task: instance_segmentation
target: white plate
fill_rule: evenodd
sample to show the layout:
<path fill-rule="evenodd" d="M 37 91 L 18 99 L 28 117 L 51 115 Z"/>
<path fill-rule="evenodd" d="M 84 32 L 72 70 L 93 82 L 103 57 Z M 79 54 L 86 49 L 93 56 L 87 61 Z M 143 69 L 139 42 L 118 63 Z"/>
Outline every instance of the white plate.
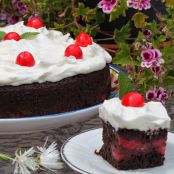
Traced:
<path fill-rule="evenodd" d="M 167 145 L 166 158 L 165 162 L 163 166 L 148 169 L 134 170 L 124 171 L 120 171 L 112 167 L 109 163 L 102 159 L 102 157 L 95 155 L 94 151 L 100 149 L 102 145 L 102 129 L 94 129 L 96 130 L 91 130 L 84 133 L 82 133 L 71 138 L 65 142 L 61 149 L 61 154 L 62 158 L 71 168 L 80 173 L 85 174 L 170 174 L 174 173 L 174 134 L 170 133 L 169 133 Z"/>
<path fill-rule="evenodd" d="M 42 116 L 38 116 L 22 118 L 8 119 L 1 119 L 0 117 L 0 134 L 8 134 L 27 133 L 33 132 L 50 129 L 57 128 L 64 125 L 79 121 L 82 121 L 87 119 L 97 114 L 98 112 L 98 108 L 100 105 L 101 104 L 97 105 L 81 109 L 75 111 L 57 114 Z M 110 65 L 110 69 L 112 78 L 112 83 L 114 86 L 114 80 L 117 80 L 118 76 L 118 73 L 120 70 L 114 66 Z M 116 92 L 114 91 L 115 92 L 111 92 L 111 97 L 115 96 Z"/>

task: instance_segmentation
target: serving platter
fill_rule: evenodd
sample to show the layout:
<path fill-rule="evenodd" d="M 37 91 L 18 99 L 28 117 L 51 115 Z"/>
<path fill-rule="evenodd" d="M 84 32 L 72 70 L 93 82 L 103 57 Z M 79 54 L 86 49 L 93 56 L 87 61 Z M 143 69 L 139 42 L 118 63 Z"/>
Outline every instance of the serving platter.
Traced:
<path fill-rule="evenodd" d="M 56 114 L 41 116 L 37 116 L 21 118 L 3 119 L 5 118 L 0 119 L 0 134 L 9 134 L 28 133 L 35 132 L 45 130 L 56 128 L 67 124 L 74 123 L 80 121 L 86 120 L 95 115 L 97 115 L 100 104 L 93 106 L 69 112 Z M 110 97 L 115 97 L 117 94 L 118 86 L 117 88 L 118 82 L 118 74 L 120 70 L 119 68 L 112 65 L 110 65 L 110 69 L 112 82 L 112 89 Z"/>

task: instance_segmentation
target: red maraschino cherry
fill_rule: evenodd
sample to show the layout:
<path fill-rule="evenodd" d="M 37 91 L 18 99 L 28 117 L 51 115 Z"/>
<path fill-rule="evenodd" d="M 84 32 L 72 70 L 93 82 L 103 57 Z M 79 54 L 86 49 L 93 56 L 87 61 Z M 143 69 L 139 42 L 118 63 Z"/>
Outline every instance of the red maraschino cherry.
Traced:
<path fill-rule="evenodd" d="M 143 107 L 144 105 L 144 99 L 142 95 L 137 92 L 131 92 L 123 96 L 122 101 L 122 105 L 126 106 L 135 107 Z"/>
<path fill-rule="evenodd" d="M 91 36 L 84 32 L 83 32 L 79 34 L 76 39 L 76 45 L 83 47 L 87 47 L 88 45 L 92 45 L 92 40 Z"/>
<path fill-rule="evenodd" d="M 42 20 L 36 17 L 31 18 L 29 21 L 28 21 L 26 25 L 29 27 L 36 28 L 34 29 L 38 29 L 42 27 L 43 27 L 43 23 Z"/>
<path fill-rule="evenodd" d="M 10 32 L 6 34 L 3 39 L 6 40 L 12 40 L 19 41 L 21 38 L 19 34 L 15 32 Z"/>
<path fill-rule="evenodd" d="M 26 66 L 30 67 L 34 65 L 35 63 L 34 57 L 33 56 L 30 52 L 26 51 L 22 52 L 17 56 L 16 63 L 17 64 L 21 66 Z"/>
<path fill-rule="evenodd" d="M 66 48 L 64 56 L 65 54 L 66 57 L 73 56 L 77 59 L 82 59 L 83 53 L 80 47 L 74 44 L 70 45 Z"/>

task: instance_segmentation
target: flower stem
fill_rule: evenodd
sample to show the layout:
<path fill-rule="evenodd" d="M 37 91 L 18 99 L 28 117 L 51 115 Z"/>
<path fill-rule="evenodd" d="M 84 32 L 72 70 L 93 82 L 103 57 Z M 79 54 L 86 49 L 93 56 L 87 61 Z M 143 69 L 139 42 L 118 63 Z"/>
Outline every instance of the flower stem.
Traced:
<path fill-rule="evenodd" d="M 99 33 L 100 33 L 107 36 L 112 37 L 113 37 L 113 35 L 108 33 L 104 31 L 101 31 L 100 29 Z"/>
<path fill-rule="evenodd" d="M 97 41 L 105 41 L 114 40 L 112 36 L 111 38 L 107 38 L 99 39 L 94 39 Z"/>
<path fill-rule="evenodd" d="M 0 152 L 0 159 L 4 160 L 8 160 L 13 161 L 14 159 L 9 156 L 5 154 L 1 154 Z"/>

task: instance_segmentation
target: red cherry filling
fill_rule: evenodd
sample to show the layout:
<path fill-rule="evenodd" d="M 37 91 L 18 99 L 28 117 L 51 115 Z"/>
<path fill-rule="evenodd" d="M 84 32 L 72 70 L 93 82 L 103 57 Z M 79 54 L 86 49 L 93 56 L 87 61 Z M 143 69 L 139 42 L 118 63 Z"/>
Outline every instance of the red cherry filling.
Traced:
<path fill-rule="evenodd" d="M 157 150 L 161 155 L 165 155 L 166 149 L 166 148 L 167 147 L 163 146 L 157 149 Z"/>
<path fill-rule="evenodd" d="M 130 93 L 129 93 L 124 96 L 123 95 L 122 101 L 122 105 L 126 106 L 135 107 L 143 107 L 144 105 L 144 99 L 142 95 L 136 92 L 132 92 Z"/>
<path fill-rule="evenodd" d="M 21 66 L 26 66 L 30 67 L 34 65 L 35 63 L 35 61 L 33 55 L 29 52 L 25 51 L 23 52 L 22 52 L 17 56 L 16 63 L 17 64 Z"/>
<path fill-rule="evenodd" d="M 136 150 L 140 149 L 143 145 L 140 141 L 134 139 L 130 140 L 129 140 L 119 137 L 118 140 L 118 145 L 124 148 L 131 150 Z"/>
<path fill-rule="evenodd" d="M 76 39 L 76 45 L 83 47 L 87 47 L 88 45 L 92 45 L 92 40 L 91 35 L 90 37 L 87 33 L 83 32 L 79 34 Z"/>
<path fill-rule="evenodd" d="M 126 138 L 126 137 L 118 135 L 114 141 L 110 144 L 111 152 L 112 156 L 116 161 L 127 160 L 131 159 L 137 156 L 145 156 L 155 152 L 160 154 L 163 156 L 165 155 L 166 149 L 166 145 L 165 140 L 166 142 L 166 137 L 161 137 L 158 139 L 154 139 L 150 140 L 142 139 L 143 140 L 133 138 L 129 139 Z M 156 143 L 158 144 L 155 144 Z"/>
<path fill-rule="evenodd" d="M 34 29 L 38 29 L 42 27 L 43 27 L 43 23 L 41 19 L 34 17 L 32 18 L 28 21 L 26 25 L 29 27 L 36 28 Z"/>
<path fill-rule="evenodd" d="M 165 138 L 161 138 L 153 141 L 152 144 L 154 147 L 160 147 L 166 144 L 167 137 L 163 137 Z"/>
<path fill-rule="evenodd" d="M 111 146 L 112 156 L 118 161 L 120 161 L 124 159 L 124 156 L 118 151 L 120 150 L 118 150 L 113 146 Z"/>
<path fill-rule="evenodd" d="M 4 40 L 14 40 L 19 41 L 21 38 L 19 34 L 15 32 L 10 32 L 8 33 L 4 36 Z"/>
<path fill-rule="evenodd" d="M 64 55 L 67 57 L 72 56 L 76 57 L 76 59 L 82 59 L 83 53 L 80 47 L 74 44 L 70 45 L 66 48 Z"/>

